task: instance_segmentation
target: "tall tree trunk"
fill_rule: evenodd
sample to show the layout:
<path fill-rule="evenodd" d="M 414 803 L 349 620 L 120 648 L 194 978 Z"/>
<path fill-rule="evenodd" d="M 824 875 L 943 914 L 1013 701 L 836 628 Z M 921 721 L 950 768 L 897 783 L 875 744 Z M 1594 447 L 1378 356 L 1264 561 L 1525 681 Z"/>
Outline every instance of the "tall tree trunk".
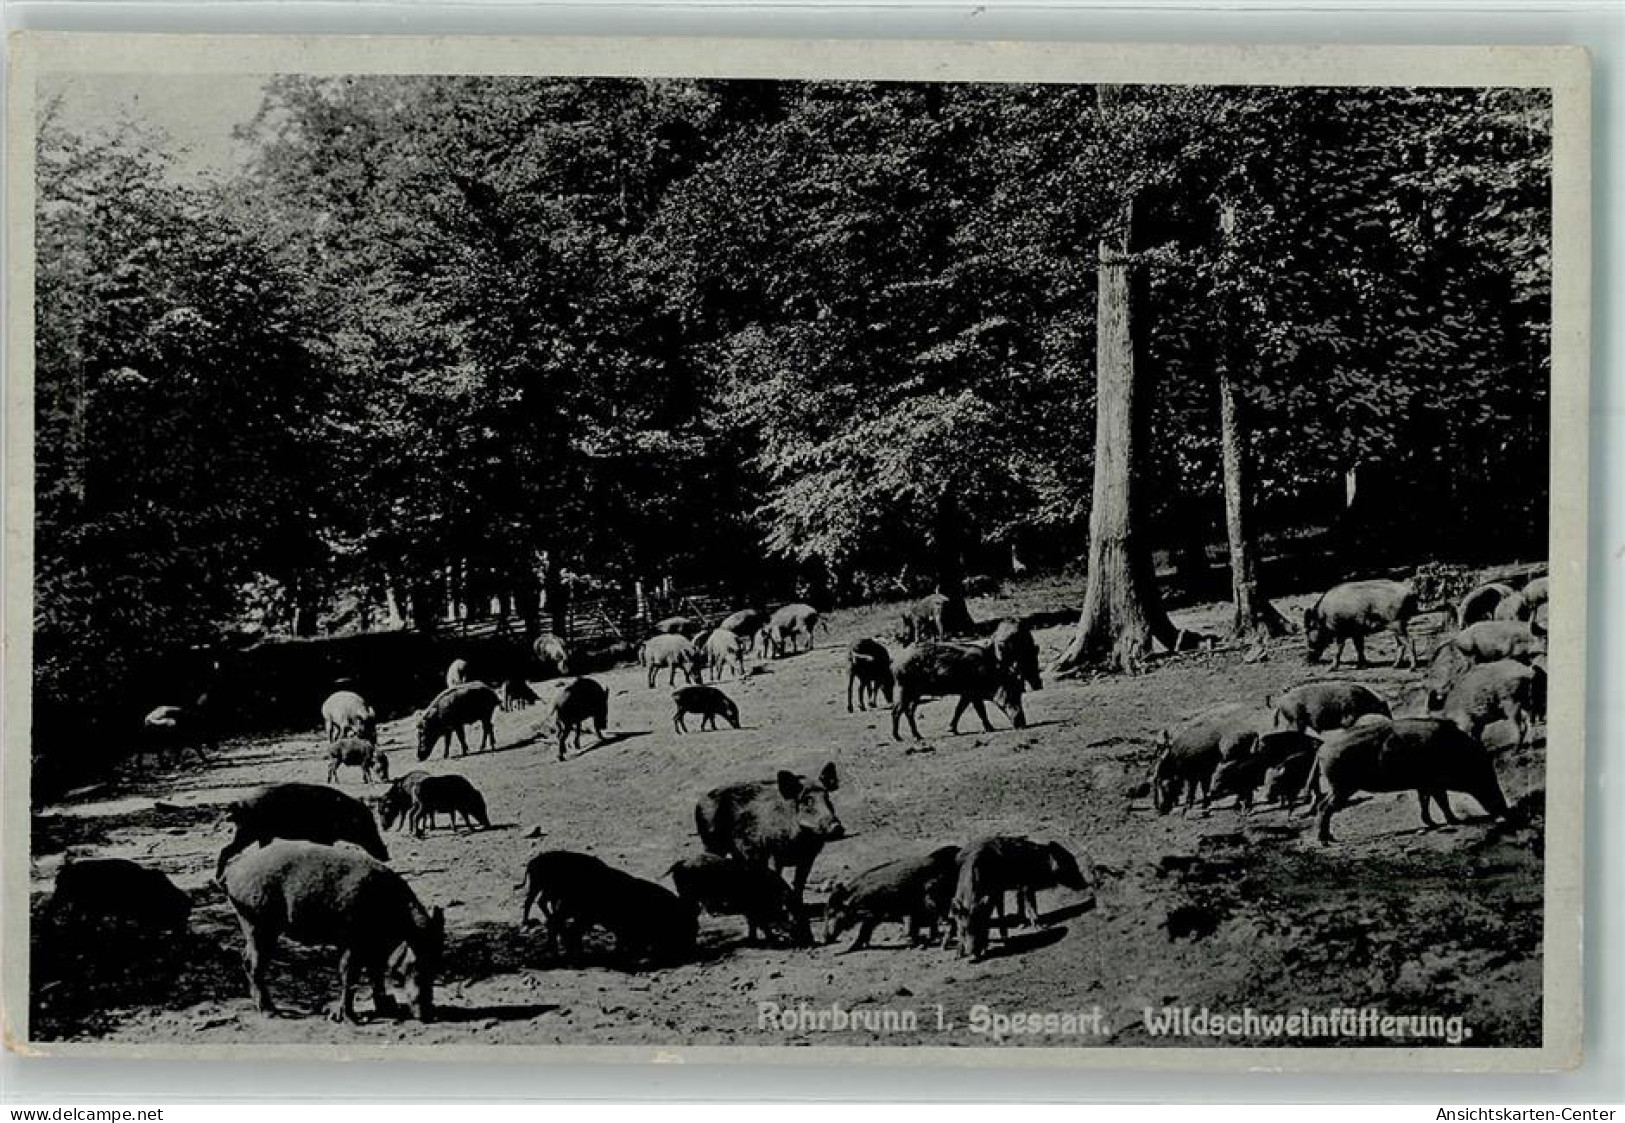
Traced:
<path fill-rule="evenodd" d="M 1217 348 L 1222 480 L 1233 597 L 1232 635 L 1282 635 L 1288 630 L 1286 621 L 1261 592 L 1256 570 L 1254 546 L 1249 533 L 1247 515 L 1251 497 L 1243 402 L 1236 383 L 1236 368 L 1241 358 L 1236 326 L 1240 323 L 1241 310 L 1233 292 L 1221 303 L 1220 312 L 1224 319 Z M 1235 204 L 1227 199 L 1220 204 L 1219 235 L 1226 256 L 1232 253 L 1237 216 Z"/>
<path fill-rule="evenodd" d="M 1261 592 L 1246 515 L 1250 499 L 1245 431 L 1238 391 L 1228 363 L 1221 362 L 1219 377 L 1220 426 L 1224 500 L 1234 608 L 1231 630 L 1237 636 L 1259 633 L 1275 636 L 1286 634 L 1287 622 Z"/>
<path fill-rule="evenodd" d="M 1149 652 L 1153 638 L 1173 650 L 1178 634 L 1161 603 L 1149 555 L 1138 535 L 1139 514 L 1135 506 L 1134 472 L 1136 461 L 1136 366 L 1132 315 L 1130 255 L 1133 208 L 1132 200 L 1124 206 L 1119 230 L 1102 238 L 1098 247 L 1096 371 L 1096 429 L 1085 601 L 1074 640 L 1054 664 L 1058 672 L 1093 664 L 1127 669 Z M 1101 86 L 1096 93 L 1103 116 L 1109 113 L 1116 94 L 1111 87 Z"/>

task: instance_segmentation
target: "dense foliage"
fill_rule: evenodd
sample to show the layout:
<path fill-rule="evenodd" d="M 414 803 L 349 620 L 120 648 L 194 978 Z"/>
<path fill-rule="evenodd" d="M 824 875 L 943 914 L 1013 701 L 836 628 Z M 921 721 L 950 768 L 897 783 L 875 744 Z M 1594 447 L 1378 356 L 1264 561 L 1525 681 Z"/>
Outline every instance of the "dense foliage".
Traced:
<path fill-rule="evenodd" d="M 1540 91 L 1126 88 L 1106 121 L 1091 90 L 1071 87 L 531 79 L 282 77 L 267 84 L 263 110 L 241 131 L 254 159 L 226 182 L 183 183 L 141 133 L 74 137 L 47 123 L 39 144 L 37 675 L 41 703 L 60 706 L 244 618 L 299 632 L 396 615 L 410 624 L 495 597 L 527 616 L 571 574 L 621 586 L 640 578 L 847 599 L 1080 556 L 1088 517 L 1096 244 L 1110 223 L 1134 214 L 1139 339 L 1149 382 L 1145 468 L 1153 542 L 1179 553 L 1222 541 L 1213 349 L 1224 340 L 1246 391 L 1259 531 L 1270 538 L 1339 530 L 1353 571 L 1390 556 L 1540 549 L 1545 539 L 1550 117 Z"/>

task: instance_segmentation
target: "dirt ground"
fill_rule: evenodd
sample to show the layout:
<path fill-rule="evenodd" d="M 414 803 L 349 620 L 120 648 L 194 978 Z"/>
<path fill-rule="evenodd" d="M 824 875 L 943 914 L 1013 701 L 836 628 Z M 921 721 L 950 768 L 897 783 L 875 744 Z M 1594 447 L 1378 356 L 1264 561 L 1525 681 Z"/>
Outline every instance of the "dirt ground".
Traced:
<path fill-rule="evenodd" d="M 240 965 L 241 934 L 210 872 L 227 835 L 220 807 L 259 783 L 326 778 L 314 698 L 310 734 L 232 742 L 213 764 L 107 784 L 35 813 L 32 1038 L 197 1043 L 883 1044 L 1056 1046 L 1428 1044 L 1343 1030 L 1298 1042 L 1280 1036 L 1155 1036 L 1141 1014 L 1171 1006 L 1280 1015 L 1374 1006 L 1387 1014 L 1459 1015 L 1465 1046 L 1538 1046 L 1540 1040 L 1544 730 L 1519 753 L 1504 724 L 1489 731 L 1501 782 L 1524 825 L 1490 826 L 1466 796 L 1452 797 L 1464 825 L 1420 834 L 1414 794 L 1371 796 L 1336 817 L 1337 844 L 1318 846 L 1309 820 L 1270 810 L 1243 816 L 1225 802 L 1204 813 L 1161 815 L 1126 793 L 1148 775 L 1156 731 L 1217 702 L 1256 701 L 1331 670 L 1305 667 L 1300 637 L 1284 639 L 1251 664 L 1239 649 L 1171 659 L 1146 674 L 1049 683 L 1026 699 L 1030 727 L 1017 732 L 994 710 L 995 732 L 947 733 L 951 701 L 921 707 L 922 743 L 893 741 L 886 711 L 847 714 L 843 700 L 846 644 L 893 628 L 884 608 L 836 612 L 814 651 L 765 664 L 746 681 L 722 683 L 741 707 L 744 729 L 676 735 L 665 681 L 651 691 L 637 666 L 596 676 L 610 689 L 612 739 L 560 764 L 545 735 L 553 684 L 536 684 L 543 704 L 497 717 L 498 750 L 423 765 L 468 776 L 487 796 L 493 829 L 388 835 L 392 861 L 426 904 L 446 907 L 449 940 L 436 1020 L 337 1025 L 314 1013 L 334 996 L 335 954 L 283 944 L 270 984 L 286 1014 L 271 1020 L 254 1011 Z M 843 943 L 804 951 L 747 946 L 742 920 L 702 918 L 700 954 L 688 965 L 643 973 L 554 963 L 538 926 L 519 931 L 517 881 L 538 849 L 580 849 L 652 880 L 697 846 L 692 809 L 701 793 L 727 782 L 768 777 L 783 767 L 811 776 L 828 760 L 841 772 L 834 802 L 850 836 L 825 848 L 813 870 L 807 899 L 816 907 L 839 877 L 891 858 L 998 832 L 1060 841 L 1095 865 L 1094 893 L 1044 892 L 1042 926 L 1015 930 L 979 964 L 938 948 L 909 948 L 901 926 L 882 926 L 872 949 L 846 955 Z M 126 856 L 161 869 L 195 898 L 189 935 L 154 948 L 45 928 L 40 912 L 63 856 Z M 763 1003 L 795 1009 L 890 1012 L 881 1026 L 787 1028 L 763 1017 Z M 1042 582 L 971 606 L 976 617 L 1058 608 L 1078 590 Z M 1418 673 L 1380 667 L 1336 672 L 1370 685 L 1401 711 L 1419 712 Z M 990 1012 L 1079 1013 L 1063 1031 L 990 1037 Z M 380 731 L 395 774 L 413 767 L 409 718 Z M 1217 630 L 1227 605 L 1175 613 L 1180 625 Z M 1061 650 L 1068 629 L 1039 633 L 1047 658 Z M 346 768 L 339 784 L 356 795 L 376 794 Z M 1302 599 L 1278 602 L 1289 619 L 1301 615 Z M 1392 659 L 1392 643 L 1379 640 L 1370 654 Z"/>

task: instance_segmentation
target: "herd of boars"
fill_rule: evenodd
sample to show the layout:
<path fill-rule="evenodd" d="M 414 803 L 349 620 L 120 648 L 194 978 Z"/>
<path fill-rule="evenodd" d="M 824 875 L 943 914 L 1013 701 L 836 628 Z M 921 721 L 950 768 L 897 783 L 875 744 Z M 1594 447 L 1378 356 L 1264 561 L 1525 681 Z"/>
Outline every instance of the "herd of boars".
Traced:
<path fill-rule="evenodd" d="M 1521 747 L 1532 719 L 1544 719 L 1544 578 L 1522 587 L 1479 588 L 1446 614 L 1466 624 L 1437 647 L 1426 674 L 1427 716 L 1400 716 L 1371 688 L 1345 679 L 1306 681 L 1256 706 L 1238 702 L 1204 711 L 1162 732 L 1147 791 L 1158 813 L 1231 795 L 1244 815 L 1261 802 L 1288 809 L 1308 799 L 1321 843 L 1331 842 L 1330 818 L 1358 792 L 1416 791 L 1423 823 L 1431 828 L 1430 804 L 1454 824 L 1448 792 L 1467 794 L 1493 817 L 1508 811 L 1482 732 L 1492 721 L 1512 721 Z M 345 764 L 389 786 L 369 803 L 319 783 L 274 783 L 231 805 L 232 839 L 218 855 L 214 874 L 241 923 L 251 995 L 261 1010 L 274 1011 L 265 968 L 280 939 L 339 948 L 340 988 L 331 1017 L 358 1021 L 353 992 L 365 975 L 378 1016 L 402 1013 L 385 990 L 386 973 L 406 981 L 411 1014 L 429 1021 L 445 940 L 444 912 L 426 908 L 390 862 L 380 825 L 422 836 L 443 815 L 470 830 L 491 827 L 484 797 L 465 777 L 417 770 L 390 780 L 373 710 L 354 689 L 339 689 L 321 706 L 330 785 Z M 773 778 L 725 784 L 700 795 L 693 809 L 700 850 L 678 857 L 665 873 L 672 887 L 637 877 L 588 854 L 559 849 L 537 853 L 522 872 L 520 930 L 538 913 L 553 955 L 579 962 L 589 930 L 608 934 L 617 964 L 636 970 L 682 962 L 694 954 L 701 915 L 743 917 L 750 940 L 803 948 L 816 942 L 804 890 L 822 848 L 846 835 L 834 803 L 840 777 L 833 761 L 812 777 L 781 769 Z M 985 954 L 994 929 L 1008 937 L 1007 895 L 1014 894 L 1017 924 L 1037 922 L 1036 892 L 1047 889 L 1091 890 L 1089 867 L 1059 843 L 1003 835 L 920 849 L 836 882 L 822 907 L 822 942 L 856 931 L 849 952 L 867 947 L 880 923 L 905 924 L 910 944 L 938 941 L 976 959 Z M 860 638 L 846 652 L 847 711 L 889 704 L 894 739 L 904 719 L 918 739 L 915 709 L 928 697 L 957 697 L 951 732 L 969 708 L 991 729 L 985 702 L 992 701 L 1018 729 L 1026 725 L 1023 691 L 1042 689 L 1038 644 L 1021 620 L 1001 619 L 981 642 L 950 638 L 968 632 L 947 597 L 928 597 L 906 609 L 896 658 L 879 638 Z M 710 628 L 694 617 L 663 620 L 639 654 L 651 687 L 661 668 L 688 681 L 674 690 L 676 731 L 697 713 L 702 730 L 739 722 L 738 706 L 703 675 L 743 674 L 750 651 L 774 658 L 812 644 L 820 614 L 804 604 L 770 614 L 742 609 Z M 1333 587 L 1303 614 L 1309 663 L 1350 643 L 1361 666 L 1366 638 L 1387 630 L 1399 641 L 1399 663 L 1419 664 L 1407 623 L 1421 611 L 1410 583 L 1363 580 Z M 155 926 L 184 929 L 190 901 L 161 874 L 120 858 L 65 863 L 50 907 L 58 914 L 139 912 Z M 521 680 L 493 690 L 459 660 L 447 671 L 447 687 L 417 716 L 416 756 L 421 763 L 455 737 L 466 756 L 465 726 L 481 726 L 481 749 L 495 746 L 492 714 L 535 696 Z M 607 735 L 608 693 L 599 682 L 577 675 L 561 685 L 551 706 L 560 761 L 589 723 L 601 743 Z M 554 676 L 570 675 L 569 653 L 550 635 L 536 642 L 537 661 Z"/>
<path fill-rule="evenodd" d="M 1482 734 L 1497 721 L 1511 722 L 1519 749 L 1527 743 L 1532 722 L 1546 719 L 1545 635 L 1548 581 L 1540 576 L 1517 590 L 1501 582 L 1474 589 L 1458 605 L 1439 608 L 1448 622 L 1463 622 L 1435 648 L 1424 679 L 1426 713 L 1396 715 L 1388 702 L 1362 684 L 1340 679 L 1307 682 L 1266 701 L 1262 708 L 1239 702 L 1212 708 L 1164 731 L 1147 789 L 1158 812 L 1167 814 L 1183 795 L 1187 814 L 1200 791 L 1204 805 L 1229 794 L 1245 814 L 1258 796 L 1288 812 L 1301 801 L 1318 817 L 1317 836 L 1322 845 L 1332 842 L 1331 819 L 1358 793 L 1415 792 L 1423 827 L 1434 828 L 1433 806 L 1449 825 L 1457 822 L 1448 793 L 1467 794 L 1491 817 L 1506 817 L 1509 808 Z M 1345 583 L 1328 591 L 1304 613 L 1303 627 L 1310 664 L 1330 648 L 1337 668 L 1346 644 L 1353 646 L 1358 666 L 1365 666 L 1364 639 L 1382 632 L 1392 632 L 1399 650 L 1394 665 L 1420 669 L 1408 622 L 1422 613 L 1413 583 L 1377 580 Z"/>

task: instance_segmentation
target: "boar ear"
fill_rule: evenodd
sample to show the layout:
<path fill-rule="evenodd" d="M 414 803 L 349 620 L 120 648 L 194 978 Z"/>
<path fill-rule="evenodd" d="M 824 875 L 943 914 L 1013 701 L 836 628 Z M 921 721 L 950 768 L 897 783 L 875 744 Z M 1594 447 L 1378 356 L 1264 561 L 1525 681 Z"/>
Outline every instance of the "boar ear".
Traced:
<path fill-rule="evenodd" d="M 819 775 L 820 784 L 828 791 L 839 790 L 839 780 L 835 763 L 829 761 L 821 771 Z"/>
<path fill-rule="evenodd" d="M 784 770 L 780 770 L 777 775 L 777 786 L 782 797 L 788 800 L 795 799 L 802 791 L 803 785 L 800 777 L 794 773 Z"/>

